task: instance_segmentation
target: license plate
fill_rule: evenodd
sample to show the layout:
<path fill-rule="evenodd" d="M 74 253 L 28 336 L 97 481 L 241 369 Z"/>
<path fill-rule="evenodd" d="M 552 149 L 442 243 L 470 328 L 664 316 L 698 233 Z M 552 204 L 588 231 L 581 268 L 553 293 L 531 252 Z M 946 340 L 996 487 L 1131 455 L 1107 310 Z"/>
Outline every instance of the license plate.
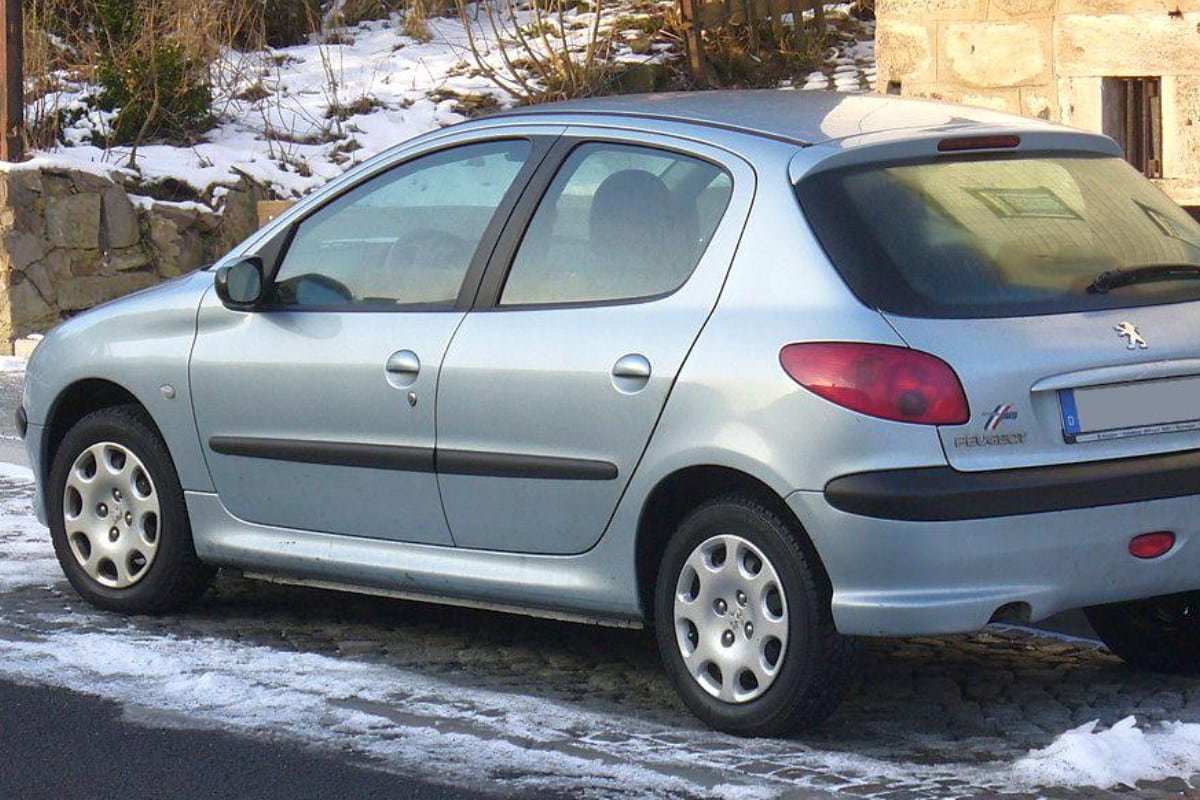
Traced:
<path fill-rule="evenodd" d="M 1200 376 L 1061 390 L 1058 391 L 1065 440 L 1069 443 L 1108 440 L 1155 434 L 1200 430 Z"/>

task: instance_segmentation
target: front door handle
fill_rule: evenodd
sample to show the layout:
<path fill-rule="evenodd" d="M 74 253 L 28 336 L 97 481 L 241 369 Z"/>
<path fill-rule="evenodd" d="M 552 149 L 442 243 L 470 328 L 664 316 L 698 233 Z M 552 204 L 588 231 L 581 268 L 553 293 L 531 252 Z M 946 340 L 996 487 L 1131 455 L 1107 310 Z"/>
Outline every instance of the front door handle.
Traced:
<path fill-rule="evenodd" d="M 615 388 L 622 393 L 630 394 L 638 392 L 648 384 L 652 373 L 651 365 L 648 359 L 640 354 L 628 354 L 617 360 L 612 369 L 612 381 Z"/>
<path fill-rule="evenodd" d="M 411 350 L 401 350 L 392 354 L 388 359 L 385 365 L 385 369 L 389 383 L 398 388 L 408 388 L 415 384 L 420 371 L 420 361 L 417 355 Z"/>

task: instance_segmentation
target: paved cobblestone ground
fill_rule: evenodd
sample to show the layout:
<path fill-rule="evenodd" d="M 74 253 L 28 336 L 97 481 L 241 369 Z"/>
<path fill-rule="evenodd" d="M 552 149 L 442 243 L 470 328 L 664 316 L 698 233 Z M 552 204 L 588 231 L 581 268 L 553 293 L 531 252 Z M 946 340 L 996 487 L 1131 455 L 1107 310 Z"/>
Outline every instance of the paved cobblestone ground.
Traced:
<path fill-rule="evenodd" d="M 615 766 L 632 764 L 664 778 L 663 796 L 740 796 L 915 798 L 997 797 L 1112 798 L 1200 797 L 1200 774 L 1110 791 L 1086 788 L 1013 789 L 1009 765 L 1031 749 L 1044 747 L 1063 731 L 1097 718 L 1106 727 L 1131 714 L 1144 726 L 1164 721 L 1200 722 L 1200 680 L 1132 672 L 1096 643 L 1049 637 L 1023 629 L 994 627 L 974 636 L 863 641 L 858 687 L 828 726 L 795 740 L 740 740 L 706 731 L 682 708 L 664 677 L 649 634 L 267 584 L 224 575 L 199 605 L 188 614 L 158 618 L 125 618 L 93 612 L 59 579 L 0 591 L 0 641 L 53 649 L 56 636 L 102 633 L 134 638 L 152 649 L 156 642 L 256 648 L 287 654 L 318 654 L 339 663 L 376 665 L 441 687 L 439 695 L 403 690 L 337 699 L 339 709 L 368 715 L 399 731 L 434 730 Z M 642 796 L 645 791 L 611 782 L 598 787 L 583 777 L 558 779 L 517 764 L 457 768 L 456 776 L 516 790 L 532 781 L 582 797 Z M 49 545 L 30 544 L 26 519 L 24 537 L 0 535 L 0 561 L 18 559 L 46 571 Z M 0 479 L 0 515 L 16 520 L 29 505 L 29 484 Z M 387 767 L 388 737 L 369 751 Z M 0 645 L 0 673 L 19 670 Z"/>

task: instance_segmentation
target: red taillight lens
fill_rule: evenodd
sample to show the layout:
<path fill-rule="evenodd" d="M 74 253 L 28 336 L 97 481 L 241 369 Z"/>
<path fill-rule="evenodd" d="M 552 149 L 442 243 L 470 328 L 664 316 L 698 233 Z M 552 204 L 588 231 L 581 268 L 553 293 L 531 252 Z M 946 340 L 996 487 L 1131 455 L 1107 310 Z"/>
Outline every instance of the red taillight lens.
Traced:
<path fill-rule="evenodd" d="M 939 425 L 963 424 L 969 420 L 969 407 L 959 379 L 950 366 L 932 355 L 902 347 L 855 343 L 800 343 L 785 346 L 780 353 L 781 364 L 789 376 L 803 387 L 836 404 L 867 415 L 895 421 Z"/>
<path fill-rule="evenodd" d="M 1132 538 L 1128 547 L 1130 554 L 1141 559 L 1151 559 L 1159 557 L 1165 554 L 1174 546 L 1176 538 L 1174 533 L 1169 531 L 1160 531 L 1137 535 Z"/>

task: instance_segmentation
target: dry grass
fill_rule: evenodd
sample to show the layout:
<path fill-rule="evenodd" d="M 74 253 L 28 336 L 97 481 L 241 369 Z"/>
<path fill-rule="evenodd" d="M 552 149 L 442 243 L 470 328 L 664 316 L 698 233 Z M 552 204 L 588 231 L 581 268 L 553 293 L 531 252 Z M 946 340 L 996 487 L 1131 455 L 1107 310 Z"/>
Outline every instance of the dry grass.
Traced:
<path fill-rule="evenodd" d="M 733 88 L 775 88 L 782 82 L 800 80 L 822 64 L 827 42 L 825 33 L 812 30 L 800 36 L 772 21 L 760 21 L 747 24 L 729 24 L 704 32 L 705 57 L 707 62 L 710 81 L 719 86 Z"/>

